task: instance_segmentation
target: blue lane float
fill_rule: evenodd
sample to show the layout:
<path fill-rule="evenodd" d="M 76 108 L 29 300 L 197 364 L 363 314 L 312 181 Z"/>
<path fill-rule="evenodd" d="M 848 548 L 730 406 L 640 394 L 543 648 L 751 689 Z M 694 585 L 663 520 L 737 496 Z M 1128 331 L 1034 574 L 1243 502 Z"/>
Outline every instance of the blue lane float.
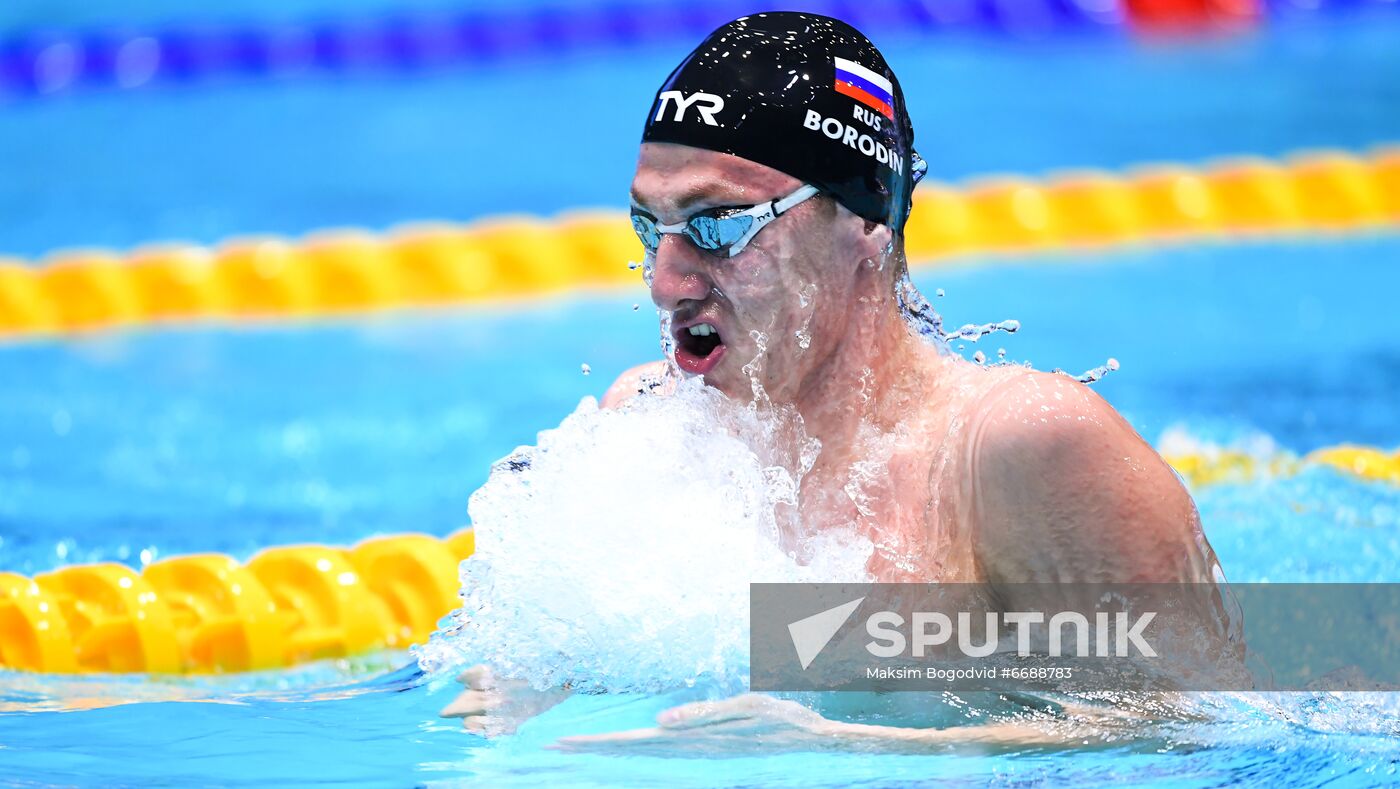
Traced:
<path fill-rule="evenodd" d="M 41 30 L 17 33 L 0 40 L 0 96 L 43 96 L 87 87 L 129 89 L 155 84 L 221 78 L 278 77 L 377 70 L 388 71 L 536 58 L 553 54 L 690 41 L 728 20 L 754 11 L 753 0 L 710 0 L 704 4 L 625 0 L 593 6 L 449 12 L 397 12 L 341 19 L 310 19 L 299 23 L 173 24 L 143 29 L 124 27 L 88 30 Z M 1150 0 L 799 0 L 783 7 L 831 15 L 877 35 L 964 33 L 1034 39 L 1078 34 L 1119 35 L 1142 23 L 1142 7 Z M 1287 20 L 1324 15 L 1400 10 L 1395 0 L 1240 0 L 1252 6 L 1261 20 Z M 1212 0 L 1165 0 L 1167 5 L 1209 4 Z"/>
<path fill-rule="evenodd" d="M 336 73 L 363 69 L 400 70 L 535 57 L 560 52 L 616 48 L 690 40 L 726 21 L 754 10 L 752 0 L 712 0 L 706 3 L 642 3 L 633 0 L 590 7 L 521 9 L 451 13 L 396 13 L 358 18 L 309 20 L 303 23 L 197 25 L 175 24 L 148 29 L 55 30 L 18 33 L 0 41 L 0 92 L 38 97 L 84 87 L 135 88 L 158 83 L 222 77 L 282 76 L 303 73 Z M 808 0 L 786 5 L 839 18 L 879 34 L 961 32 L 1032 36 L 1087 30 L 1118 30 L 1127 19 L 1119 0 Z"/>

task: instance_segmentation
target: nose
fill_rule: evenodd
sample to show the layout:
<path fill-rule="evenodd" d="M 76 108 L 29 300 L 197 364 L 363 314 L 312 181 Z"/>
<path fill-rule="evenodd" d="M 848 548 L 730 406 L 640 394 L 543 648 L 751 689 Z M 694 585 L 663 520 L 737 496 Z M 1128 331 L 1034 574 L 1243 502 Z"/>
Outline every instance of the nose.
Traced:
<path fill-rule="evenodd" d="M 711 287 L 702 253 L 680 235 L 665 235 L 655 254 L 651 290 L 652 300 L 659 308 L 674 312 L 688 301 L 703 301 L 709 294 Z"/>

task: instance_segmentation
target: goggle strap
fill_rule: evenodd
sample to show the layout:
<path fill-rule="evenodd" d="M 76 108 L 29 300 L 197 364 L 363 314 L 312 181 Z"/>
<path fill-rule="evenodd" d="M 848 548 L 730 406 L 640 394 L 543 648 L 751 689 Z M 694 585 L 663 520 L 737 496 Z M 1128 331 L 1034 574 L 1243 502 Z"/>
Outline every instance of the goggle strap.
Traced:
<path fill-rule="evenodd" d="M 774 215 L 781 215 L 791 208 L 817 194 L 819 190 L 815 186 L 809 185 L 804 185 L 786 197 L 773 203 L 773 211 Z"/>

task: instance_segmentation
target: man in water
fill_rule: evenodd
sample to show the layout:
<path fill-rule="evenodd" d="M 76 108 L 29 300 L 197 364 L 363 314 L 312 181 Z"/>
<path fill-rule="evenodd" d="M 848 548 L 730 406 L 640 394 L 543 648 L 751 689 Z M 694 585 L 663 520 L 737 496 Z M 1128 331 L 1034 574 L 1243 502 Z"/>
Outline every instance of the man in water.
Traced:
<path fill-rule="evenodd" d="M 1005 610 L 1031 610 L 1045 602 L 1018 599 L 1018 584 L 1062 581 L 1210 583 L 1214 561 L 1189 494 L 1166 463 L 1109 404 L 1074 379 L 1015 366 L 984 367 L 964 361 L 923 336 L 912 315 L 921 301 L 909 283 L 902 239 L 914 185 L 922 172 L 901 87 L 880 52 L 851 26 L 822 16 L 782 12 L 743 17 L 716 30 L 666 79 L 649 111 L 631 193 L 633 226 L 647 251 L 647 281 L 670 338 L 670 357 L 625 373 L 606 393 L 603 407 L 617 407 L 664 379 L 671 365 L 737 400 L 796 411 L 807 434 L 820 440 L 820 453 L 801 481 L 797 521 L 809 530 L 853 525 L 876 546 L 868 570 L 879 581 L 983 584 Z M 662 728 L 605 737 L 609 741 L 648 741 L 738 726 L 840 735 L 845 730 L 792 702 L 753 696 L 683 707 L 662 715 Z M 488 673 L 468 677 L 470 690 L 448 710 L 478 729 L 500 703 Z M 890 729 L 891 739 L 944 736 Z"/>

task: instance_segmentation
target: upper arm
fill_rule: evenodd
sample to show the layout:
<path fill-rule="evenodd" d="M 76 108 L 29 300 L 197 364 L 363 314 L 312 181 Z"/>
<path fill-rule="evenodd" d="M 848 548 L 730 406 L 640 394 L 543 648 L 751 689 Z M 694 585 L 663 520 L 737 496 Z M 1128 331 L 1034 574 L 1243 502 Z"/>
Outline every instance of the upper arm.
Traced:
<path fill-rule="evenodd" d="M 605 409 L 616 408 L 645 390 L 644 378 L 658 378 L 664 375 L 666 365 L 665 361 L 654 361 L 631 368 L 620 375 L 603 396 L 600 402 L 600 407 Z"/>
<path fill-rule="evenodd" d="M 1030 373 L 1004 382 L 988 396 L 973 441 L 973 496 L 974 540 L 979 562 L 994 585 L 1028 582 L 1172 582 L 1208 580 L 1213 557 L 1203 537 L 1193 501 L 1172 470 L 1112 407 L 1085 386 L 1058 374 Z"/>

